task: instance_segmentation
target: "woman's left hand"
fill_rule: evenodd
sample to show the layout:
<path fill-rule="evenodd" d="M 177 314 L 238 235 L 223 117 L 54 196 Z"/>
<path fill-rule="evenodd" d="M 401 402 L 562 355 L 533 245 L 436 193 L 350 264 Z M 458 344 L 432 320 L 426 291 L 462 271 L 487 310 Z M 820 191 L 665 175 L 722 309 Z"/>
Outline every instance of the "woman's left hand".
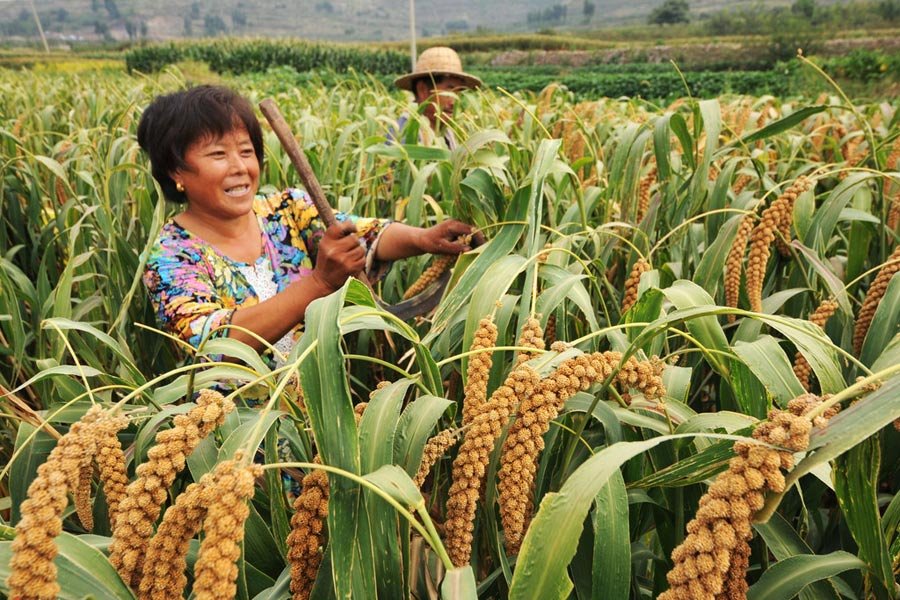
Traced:
<path fill-rule="evenodd" d="M 465 252 L 484 243 L 484 238 L 482 233 L 470 225 L 456 220 L 450 219 L 426 229 L 421 230 L 419 241 L 419 246 L 422 253 L 455 255 Z M 471 236 L 467 243 L 459 239 L 465 236 Z"/>

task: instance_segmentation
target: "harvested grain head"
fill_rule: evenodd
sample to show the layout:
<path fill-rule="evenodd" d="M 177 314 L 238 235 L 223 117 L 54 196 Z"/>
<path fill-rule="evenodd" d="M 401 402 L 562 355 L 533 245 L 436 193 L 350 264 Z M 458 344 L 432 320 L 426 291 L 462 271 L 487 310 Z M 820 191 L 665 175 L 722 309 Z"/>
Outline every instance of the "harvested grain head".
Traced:
<path fill-rule="evenodd" d="M 81 484 L 81 474 L 83 465 L 90 462 L 95 444 L 92 428 L 101 415 L 100 406 L 93 407 L 61 437 L 43 464 L 38 467 L 37 475 L 29 486 L 26 499 L 20 507 L 20 517 L 11 546 L 10 575 L 7 581 L 11 598 L 25 600 L 46 600 L 58 598 L 60 589 L 57 579 L 57 569 L 53 561 L 58 551 L 55 539 L 62 531 L 62 515 L 68 503 L 68 492 L 76 492 L 77 486 Z"/>
<path fill-rule="evenodd" d="M 481 319 L 474 335 L 470 350 L 475 353 L 470 356 L 468 361 L 466 382 L 464 388 L 463 417 L 463 425 L 468 424 L 486 400 L 487 385 L 492 364 L 493 349 L 496 345 L 498 330 L 491 317 Z"/>
<path fill-rule="evenodd" d="M 461 567 L 469 563 L 472 545 L 475 514 L 490 455 L 506 421 L 518 404 L 519 399 L 531 396 L 540 380 L 538 373 L 525 364 L 512 371 L 501 386 L 497 388 L 483 407 L 474 417 L 452 466 L 452 482 L 448 495 L 445 526 L 448 553 L 454 565 Z"/>
<path fill-rule="evenodd" d="M 244 536 L 244 525 L 249 513 L 248 501 L 254 494 L 255 480 L 262 472 L 261 465 L 253 464 L 243 465 L 237 460 L 224 462 L 210 491 L 213 497 L 202 525 L 204 535 L 195 567 L 194 596 L 199 600 L 231 600 L 236 597 L 238 569 L 236 562 L 241 554 L 241 542 Z"/>
<path fill-rule="evenodd" d="M 329 487 L 327 475 L 323 470 L 314 470 L 303 478 L 301 491 L 294 503 L 294 514 L 291 519 L 291 532 L 287 537 L 288 559 L 291 570 L 291 580 L 290 589 L 294 600 L 307 600 L 312 590 L 324 552 L 326 530 L 325 526 L 328 510 Z"/>
<path fill-rule="evenodd" d="M 628 278 L 625 283 L 625 288 L 622 301 L 621 313 L 624 314 L 637 302 L 640 279 L 643 274 L 651 270 L 651 264 L 643 257 L 637 260 L 634 264 Z"/>
<path fill-rule="evenodd" d="M 879 271 L 867 292 L 862 306 L 858 314 L 853 337 L 853 344 L 854 352 L 857 356 L 861 353 L 862 347 L 878 306 L 893 276 L 900 271 L 900 245 L 898 245 Z"/>
<path fill-rule="evenodd" d="M 125 582 L 133 588 L 139 587 L 146 548 L 169 488 L 177 475 L 185 466 L 187 457 L 210 432 L 223 422 L 227 414 L 234 410 L 234 404 L 214 390 L 202 390 L 199 394 L 196 404 L 188 413 L 176 416 L 173 421 L 174 427 L 157 433 L 154 446 L 147 453 L 148 460 L 137 468 L 136 478 L 128 487 L 124 498 L 119 505 L 119 513 L 113 525 L 113 538 L 110 547 L 110 561 L 120 574 Z"/>

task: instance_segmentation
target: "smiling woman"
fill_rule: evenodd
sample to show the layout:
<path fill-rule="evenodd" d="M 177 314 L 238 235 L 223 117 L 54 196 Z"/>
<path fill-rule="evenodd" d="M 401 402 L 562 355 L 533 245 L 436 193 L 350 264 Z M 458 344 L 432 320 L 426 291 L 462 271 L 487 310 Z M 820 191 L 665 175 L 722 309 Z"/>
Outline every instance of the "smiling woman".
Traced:
<path fill-rule="evenodd" d="M 237 338 L 263 352 L 271 344 L 285 356 L 301 333 L 306 308 L 311 302 L 340 288 L 347 278 L 365 269 L 371 278 L 383 275 L 392 260 L 428 253 L 456 255 L 470 248 L 454 239 L 473 232 L 469 225 L 450 220 L 426 229 L 380 220 L 337 214 L 338 225 L 326 229 L 307 193 L 294 188 L 269 197 L 257 196 L 263 152 L 261 127 L 248 101 L 233 91 L 221 86 L 202 86 L 156 98 L 144 112 L 138 128 L 138 141 L 150 158 L 153 175 L 170 201 L 186 203 L 186 208 L 165 224 L 150 250 L 143 279 L 162 327 L 196 347 L 209 336 L 225 335 Z M 263 355 L 274 363 L 276 357 L 266 351 Z"/>

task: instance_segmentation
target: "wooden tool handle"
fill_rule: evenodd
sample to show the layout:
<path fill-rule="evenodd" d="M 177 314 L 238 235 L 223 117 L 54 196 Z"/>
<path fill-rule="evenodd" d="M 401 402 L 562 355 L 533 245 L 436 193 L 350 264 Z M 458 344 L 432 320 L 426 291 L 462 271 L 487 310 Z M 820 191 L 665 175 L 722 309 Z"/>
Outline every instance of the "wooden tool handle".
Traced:
<path fill-rule="evenodd" d="M 334 213 L 326 198 L 322 189 L 303 151 L 295 139 L 285 119 L 275 103 L 270 97 L 259 103 L 259 108 L 268 121 L 297 171 L 305 187 L 318 211 L 319 216 L 327 227 L 336 224 Z"/>
<path fill-rule="evenodd" d="M 327 228 L 337 223 L 334 213 L 326 198 L 322 189 L 303 151 L 293 136 L 289 126 L 275 103 L 270 97 L 259 103 L 259 108 L 268 121 L 298 173 L 318 212 L 319 216 Z M 366 285 L 371 288 L 371 284 L 363 271 L 355 276 Z"/>

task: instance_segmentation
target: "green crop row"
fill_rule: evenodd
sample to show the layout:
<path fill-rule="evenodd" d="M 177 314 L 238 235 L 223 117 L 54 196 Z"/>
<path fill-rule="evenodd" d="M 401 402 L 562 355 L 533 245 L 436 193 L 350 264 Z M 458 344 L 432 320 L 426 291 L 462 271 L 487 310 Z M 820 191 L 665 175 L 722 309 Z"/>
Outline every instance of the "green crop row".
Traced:
<path fill-rule="evenodd" d="M 332 44 L 316 44 L 293 40 L 231 40 L 227 39 L 209 42 L 175 43 L 139 47 L 124 53 L 127 70 L 148 73 L 158 71 L 168 65 L 184 60 L 195 60 L 206 62 L 216 72 L 242 73 L 265 70 L 275 66 L 289 66 L 300 72 L 322 68 L 343 72 L 349 69 L 375 73 L 395 73 L 408 68 L 409 60 L 405 54 L 389 50 L 369 50 L 352 46 L 344 46 Z"/>

